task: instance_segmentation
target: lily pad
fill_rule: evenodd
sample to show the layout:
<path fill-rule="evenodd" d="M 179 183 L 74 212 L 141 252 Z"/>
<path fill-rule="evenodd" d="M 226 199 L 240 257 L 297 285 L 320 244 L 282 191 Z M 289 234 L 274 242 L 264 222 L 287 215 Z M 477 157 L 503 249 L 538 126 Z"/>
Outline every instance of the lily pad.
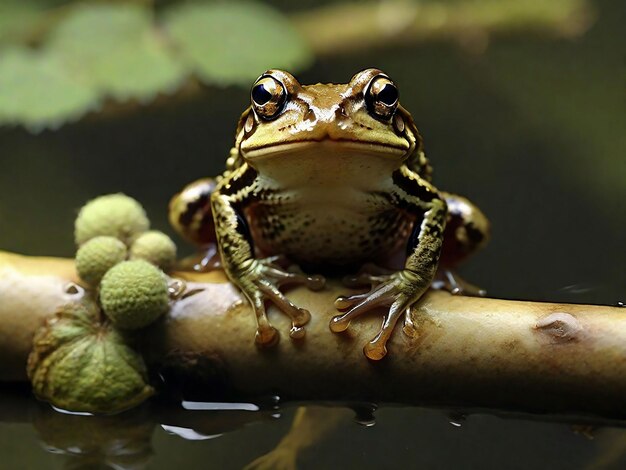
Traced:
<path fill-rule="evenodd" d="M 137 99 L 143 101 L 151 99 L 159 92 L 174 92 L 186 77 L 184 67 L 171 56 L 165 44 L 159 37 L 153 25 L 153 19 L 149 10 L 139 5 L 125 4 L 85 4 L 75 8 L 50 36 L 47 47 L 52 53 L 58 56 L 69 70 L 84 82 L 92 85 L 101 92 L 117 99 Z"/>
<path fill-rule="evenodd" d="M 28 362 L 28 372 L 35 394 L 40 398 L 62 409 L 95 413 L 114 413 L 136 406 L 152 395 L 154 390 L 147 382 L 147 371 L 142 358 L 126 344 L 124 337 L 109 324 L 100 322 L 98 307 L 90 301 L 65 305 L 39 330 L 34 339 L 34 347 Z"/>
<path fill-rule="evenodd" d="M 37 131 L 47 127 L 57 127 L 64 122 L 78 118 L 100 104 L 97 92 L 87 85 L 68 74 L 58 57 L 48 54 L 44 51 L 34 51 L 20 47 L 12 47 L 0 51 L 0 123 L 9 124 L 21 123 L 33 131 Z"/>
<path fill-rule="evenodd" d="M 165 28 L 178 47 L 179 54 L 183 57 L 205 83 L 225 85 L 236 84 L 246 85 L 268 68 L 282 68 L 294 71 L 307 66 L 312 60 L 312 54 L 307 44 L 284 15 L 270 7 L 259 3 L 247 2 L 231 2 L 233 3 L 195 4 L 187 4 L 172 9 L 165 17 Z"/>

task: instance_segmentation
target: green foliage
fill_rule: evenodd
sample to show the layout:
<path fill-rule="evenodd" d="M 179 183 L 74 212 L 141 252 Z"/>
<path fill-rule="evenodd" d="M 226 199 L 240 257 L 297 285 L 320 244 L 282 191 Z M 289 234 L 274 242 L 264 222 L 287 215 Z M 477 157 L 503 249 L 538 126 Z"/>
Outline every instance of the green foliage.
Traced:
<path fill-rule="evenodd" d="M 301 69 L 311 62 L 311 53 L 306 44 L 283 15 L 269 7 L 258 3 L 244 2 L 246 3 L 220 3 L 205 5 L 186 5 L 173 10 L 166 17 L 167 31 L 180 47 L 182 55 L 205 83 L 234 84 L 247 85 L 262 72 L 269 68 Z"/>
<path fill-rule="evenodd" d="M 22 31 L 37 20 L 41 13 L 41 8 L 35 1 L 13 0 L 2 0 L 0 3 L 0 42 L 7 42 L 19 36 Z"/>
<path fill-rule="evenodd" d="M 281 67 L 298 70 L 312 61 L 309 49 L 284 16 L 270 7 L 257 3 L 187 4 L 166 9 L 160 18 L 144 3 L 124 2 L 98 3 L 72 3 L 56 9 L 46 10 L 36 3 L 27 9 L 22 2 L 11 1 L 0 7 L 0 125 L 21 124 L 34 131 L 57 127 L 101 106 L 106 100 L 148 102 L 159 94 L 175 92 L 193 73 L 207 85 L 249 85 L 250 81 L 269 67 Z M 14 43 L 40 41 L 35 49 Z"/>
<path fill-rule="evenodd" d="M 93 89 L 118 99 L 134 98 L 140 100 L 149 100 L 161 91 L 170 92 L 176 89 L 184 76 L 184 68 L 174 60 L 159 40 L 147 11 L 142 7 L 135 5 L 94 5 L 78 6 L 59 26 L 50 36 L 47 46 L 55 54 L 61 57 L 68 74 L 78 76 Z"/>
<path fill-rule="evenodd" d="M 21 123 L 35 131 L 45 127 L 56 127 L 64 121 L 74 120 L 98 104 L 98 96 L 95 90 L 66 73 L 62 64 L 56 56 L 19 47 L 12 47 L 4 50 L 0 56 L 0 123 L 8 124 Z"/>

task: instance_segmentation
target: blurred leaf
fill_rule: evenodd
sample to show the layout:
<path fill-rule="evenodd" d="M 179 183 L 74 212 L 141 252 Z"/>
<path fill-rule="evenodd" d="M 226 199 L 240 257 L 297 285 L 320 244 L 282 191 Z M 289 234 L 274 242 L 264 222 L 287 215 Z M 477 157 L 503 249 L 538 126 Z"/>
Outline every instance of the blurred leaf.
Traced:
<path fill-rule="evenodd" d="M 296 31 L 285 16 L 270 7 L 259 3 L 245 2 L 237 3 L 195 4 L 182 5 L 170 11 L 165 18 L 167 30 L 178 47 L 180 53 L 196 71 L 202 80 L 210 84 L 215 83 L 223 85 L 236 84 L 247 85 L 262 72 L 270 68 L 301 69 L 311 62 L 312 56 L 308 46 Z"/>
<path fill-rule="evenodd" d="M 22 43 L 25 41 L 37 41 L 64 16 L 65 12 L 70 10 L 73 6 L 68 0 L 0 0 L 0 43 Z"/>
<path fill-rule="evenodd" d="M 184 76 L 184 69 L 170 55 L 153 30 L 152 19 L 148 10 L 137 5 L 125 4 L 112 5 L 100 4 L 78 6 L 53 33 L 47 47 L 60 57 L 71 72 L 100 91 L 119 99 L 135 98 L 143 101 L 153 98 L 158 92 L 172 92 L 179 86 Z"/>
<path fill-rule="evenodd" d="M 62 63 L 55 57 L 44 52 L 32 51 L 25 48 L 12 47 L 3 50 L 0 56 L 0 122 L 9 123 L 20 123 L 35 131 L 48 127 L 56 127 L 66 121 L 76 119 L 99 104 L 97 92 L 66 73 Z"/>
<path fill-rule="evenodd" d="M 35 19 L 39 17 L 42 9 L 36 3 L 17 0 L 2 0 L 0 3 L 0 41 L 6 41 L 7 39 L 19 34 L 27 27 L 33 23 Z"/>

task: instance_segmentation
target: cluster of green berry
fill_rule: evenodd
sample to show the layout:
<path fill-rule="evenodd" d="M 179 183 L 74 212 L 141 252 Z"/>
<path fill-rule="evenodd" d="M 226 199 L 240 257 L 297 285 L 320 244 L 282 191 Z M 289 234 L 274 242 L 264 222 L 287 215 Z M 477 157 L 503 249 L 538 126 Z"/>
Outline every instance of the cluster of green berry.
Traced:
<path fill-rule="evenodd" d="M 137 329 L 149 325 L 169 309 L 168 279 L 164 272 L 172 268 L 176 259 L 176 246 L 170 238 L 162 232 L 149 230 L 150 223 L 142 206 L 135 200 L 123 194 L 112 194 L 99 197 L 87 203 L 80 211 L 75 223 L 75 238 L 78 249 L 75 260 L 78 275 L 87 284 L 98 292 L 102 310 L 115 326 L 124 329 Z"/>

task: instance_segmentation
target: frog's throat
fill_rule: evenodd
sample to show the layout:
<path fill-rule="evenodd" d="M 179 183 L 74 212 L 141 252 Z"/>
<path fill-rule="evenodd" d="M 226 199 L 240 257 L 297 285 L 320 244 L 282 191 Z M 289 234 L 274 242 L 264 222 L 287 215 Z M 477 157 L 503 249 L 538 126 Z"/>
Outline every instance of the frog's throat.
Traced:
<path fill-rule="evenodd" d="M 281 142 L 247 148 L 241 147 L 241 155 L 251 163 L 277 157 L 284 157 L 297 159 L 325 155 L 338 157 L 342 155 L 385 158 L 395 161 L 403 161 L 408 155 L 409 149 L 407 145 L 397 145 L 375 141 L 370 142 L 361 140 L 341 139 L 308 139 L 291 142 Z"/>

